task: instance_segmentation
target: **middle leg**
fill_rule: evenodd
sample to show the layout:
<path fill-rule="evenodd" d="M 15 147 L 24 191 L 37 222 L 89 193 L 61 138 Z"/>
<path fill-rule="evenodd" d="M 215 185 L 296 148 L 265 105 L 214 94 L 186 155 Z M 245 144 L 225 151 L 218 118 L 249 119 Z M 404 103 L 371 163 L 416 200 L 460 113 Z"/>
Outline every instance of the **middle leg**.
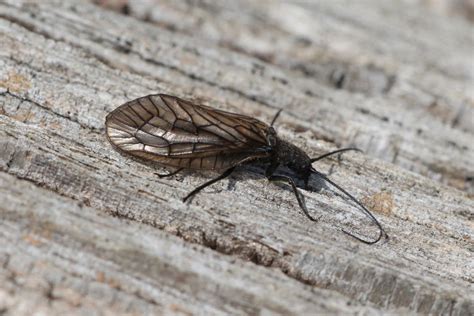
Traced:
<path fill-rule="evenodd" d="M 289 177 L 280 175 L 273 175 L 273 174 L 276 170 L 278 168 L 278 164 L 273 162 L 268 167 L 266 170 L 265 174 L 269 181 L 274 182 L 285 182 L 290 184 L 297 199 L 298 203 L 300 207 L 308 218 L 313 221 L 319 220 L 315 218 L 310 215 L 307 209 L 302 196 L 298 189 L 297 188 L 295 183 L 293 179 Z"/>
<path fill-rule="evenodd" d="M 186 202 L 189 198 L 193 196 L 203 189 L 227 177 L 234 171 L 235 167 L 230 167 L 232 168 L 227 169 L 224 173 L 217 177 L 211 180 L 210 180 L 199 186 L 192 191 L 185 197 L 183 198 L 183 202 Z"/>

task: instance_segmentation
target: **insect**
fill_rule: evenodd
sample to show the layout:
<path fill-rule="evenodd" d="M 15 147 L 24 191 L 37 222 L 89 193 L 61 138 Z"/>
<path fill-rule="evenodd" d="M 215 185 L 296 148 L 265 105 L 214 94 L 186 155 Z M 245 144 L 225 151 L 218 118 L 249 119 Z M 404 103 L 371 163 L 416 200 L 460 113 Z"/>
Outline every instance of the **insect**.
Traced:
<path fill-rule="evenodd" d="M 270 125 L 248 116 L 223 111 L 202 105 L 198 105 L 171 95 L 157 94 L 135 99 L 120 106 L 106 116 L 106 136 L 113 146 L 121 152 L 143 159 L 153 161 L 168 167 L 175 167 L 175 171 L 158 176 L 163 177 L 173 176 L 184 169 L 205 170 L 225 170 L 220 176 L 208 181 L 191 191 L 183 200 L 184 202 L 203 189 L 227 177 L 240 165 L 257 162 L 266 164 L 265 176 L 271 181 L 284 181 L 290 185 L 303 212 L 311 221 L 317 221 L 309 213 L 293 178 L 275 173 L 279 166 L 286 166 L 304 181 L 304 189 L 308 189 L 308 184 L 311 174 L 322 178 L 344 194 L 361 208 L 379 229 L 378 237 L 372 240 L 366 240 L 343 230 L 343 232 L 366 244 L 375 244 L 384 236 L 388 236 L 378 221 L 366 207 L 340 186 L 312 167 L 312 163 L 332 155 L 355 149 L 351 148 L 340 149 L 312 159 L 304 151 L 292 144 L 278 137 L 273 126 L 281 111 L 276 114 Z"/>

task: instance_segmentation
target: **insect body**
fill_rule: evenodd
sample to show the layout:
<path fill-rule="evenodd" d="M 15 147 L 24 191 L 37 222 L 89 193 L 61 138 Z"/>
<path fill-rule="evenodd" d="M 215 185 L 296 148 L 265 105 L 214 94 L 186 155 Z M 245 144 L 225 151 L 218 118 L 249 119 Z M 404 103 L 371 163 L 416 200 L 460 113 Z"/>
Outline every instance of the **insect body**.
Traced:
<path fill-rule="evenodd" d="M 173 175 L 184 169 L 213 170 L 225 170 L 221 175 L 196 188 L 185 197 L 184 201 L 208 186 L 230 175 L 237 166 L 257 161 L 268 164 L 264 175 L 271 181 L 284 181 L 290 184 L 301 208 L 308 218 L 315 221 L 308 211 L 292 177 L 274 174 L 279 166 L 287 166 L 303 181 L 306 190 L 311 173 L 321 177 L 348 196 L 354 202 L 372 219 L 379 229 L 379 235 L 376 239 L 368 241 L 344 231 L 347 234 L 367 244 L 377 243 L 386 234 L 380 224 L 366 208 L 350 194 L 312 167 L 312 163 L 333 154 L 355 149 L 347 148 L 335 151 L 316 158 L 310 158 L 304 151 L 292 144 L 279 138 L 272 126 L 280 112 L 275 117 L 270 125 L 251 117 L 218 110 L 207 106 L 195 104 L 170 95 L 158 94 L 143 97 L 123 104 L 109 114 L 106 119 L 106 131 L 108 139 L 115 148 L 122 152 L 147 160 L 155 161 L 166 166 L 177 168 L 174 172 L 159 176 L 163 177 Z"/>

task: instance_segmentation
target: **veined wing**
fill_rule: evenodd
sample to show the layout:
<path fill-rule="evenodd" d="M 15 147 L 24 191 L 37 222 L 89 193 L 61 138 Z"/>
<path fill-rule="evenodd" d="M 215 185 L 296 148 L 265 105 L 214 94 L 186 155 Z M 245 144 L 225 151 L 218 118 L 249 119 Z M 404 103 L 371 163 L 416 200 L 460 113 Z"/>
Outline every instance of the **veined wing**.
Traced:
<path fill-rule="evenodd" d="M 259 120 L 246 116 L 222 111 L 201 105 L 197 105 L 173 96 L 159 94 L 144 97 L 125 103 L 110 113 L 106 119 L 107 136 L 110 142 L 121 151 L 146 159 L 155 161 L 168 166 L 196 169 L 224 169 L 250 159 L 268 156 L 269 145 L 266 138 L 269 126 Z"/>

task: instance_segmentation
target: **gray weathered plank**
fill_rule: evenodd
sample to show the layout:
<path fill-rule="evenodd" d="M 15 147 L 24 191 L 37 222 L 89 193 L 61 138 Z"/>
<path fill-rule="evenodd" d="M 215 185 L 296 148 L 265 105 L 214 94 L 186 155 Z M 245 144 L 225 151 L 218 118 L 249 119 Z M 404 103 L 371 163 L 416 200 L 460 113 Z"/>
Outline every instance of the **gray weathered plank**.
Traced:
<path fill-rule="evenodd" d="M 288 62 L 297 49 L 287 47 L 302 34 L 275 29 L 275 47 L 283 47 L 272 60 L 246 51 L 251 46 L 235 49 L 201 31 L 199 37 L 169 25 L 181 26 L 179 14 L 166 24 L 152 25 L 81 1 L 9 2 L 0 3 L 0 186 L 2 229 L 0 308 L 14 314 L 25 314 L 35 308 L 51 312 L 100 313 L 210 313 L 214 314 L 291 313 L 368 313 L 388 311 L 462 315 L 473 311 L 473 197 L 444 183 L 469 191 L 474 151 L 468 116 L 472 114 L 472 68 L 461 71 L 468 59 L 468 50 L 473 46 L 467 22 L 450 22 L 442 16 L 432 16 L 440 26 L 430 31 L 426 16 L 417 25 L 426 35 L 419 44 L 413 34 L 411 43 L 395 47 L 396 40 L 411 34 L 404 27 L 383 29 L 376 23 L 382 11 L 374 11 L 354 35 L 352 45 L 360 47 L 352 53 L 326 60 L 351 35 L 349 26 L 359 21 L 338 4 L 323 3 L 304 12 L 297 4 L 285 9 L 289 16 L 310 14 L 327 16 L 327 27 L 337 38 L 318 64 L 316 39 L 309 36 L 308 56 L 292 59 L 325 70 L 311 75 Z M 304 192 L 309 210 L 322 217 L 317 224 L 310 223 L 301 213 L 290 190 L 266 183 L 259 168 L 246 168 L 197 196 L 187 205 L 179 199 L 211 175 L 187 173 L 165 180 L 152 175 L 156 169 L 117 154 L 106 141 L 103 124 L 106 114 L 124 101 L 154 92 L 167 92 L 221 108 L 251 115 L 268 121 L 278 108 L 285 108 L 277 129 L 282 136 L 307 150 L 313 156 L 341 145 L 356 144 L 367 150 L 367 154 L 345 154 L 342 161 L 326 160 L 316 166 L 369 205 L 392 237 L 388 242 L 366 247 L 339 232 L 347 226 L 370 237 L 376 230 L 346 201 L 327 187 L 318 192 Z M 380 80 L 352 77 L 337 91 L 321 74 L 339 65 L 371 72 L 367 62 L 358 58 L 364 50 L 379 68 L 391 64 L 397 79 L 388 92 L 375 89 Z M 270 4 L 246 4 L 241 11 L 241 21 L 251 21 L 257 28 L 266 29 L 264 22 L 279 18 L 276 13 L 254 17 L 251 12 L 269 12 Z M 436 96 L 422 94 L 435 86 L 448 116 L 437 117 L 422 105 Z M 454 114 L 462 98 L 465 116 L 455 124 L 445 119 Z M 449 41 L 459 49 L 434 46 L 442 34 L 451 34 Z M 436 60 L 451 51 L 455 64 Z M 375 35 L 388 38 L 385 44 L 368 40 Z M 398 151 L 394 164 L 377 159 L 392 160 L 395 146 Z M 419 52 L 428 46 L 427 56 L 420 61 Z M 369 89 L 352 88 L 359 82 L 368 84 Z M 247 32 L 234 16 L 235 28 Z M 386 54 L 389 47 L 400 49 Z M 322 187 L 314 178 L 311 185 Z"/>

